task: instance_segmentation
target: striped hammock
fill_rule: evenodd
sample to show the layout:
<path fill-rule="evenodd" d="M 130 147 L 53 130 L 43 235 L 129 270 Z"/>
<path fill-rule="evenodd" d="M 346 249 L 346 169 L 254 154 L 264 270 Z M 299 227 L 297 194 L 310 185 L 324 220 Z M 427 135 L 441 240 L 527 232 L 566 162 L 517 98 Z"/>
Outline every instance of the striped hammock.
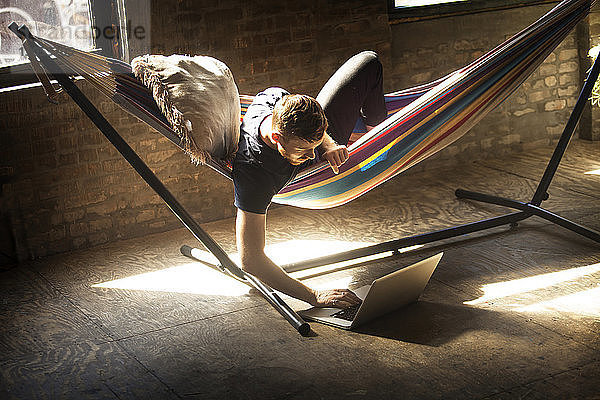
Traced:
<path fill-rule="evenodd" d="M 349 146 L 349 159 L 340 169 L 339 174 L 334 174 L 326 163 L 317 164 L 302 171 L 274 197 L 273 202 L 315 209 L 334 207 L 349 202 L 446 147 L 458 139 L 514 91 L 588 13 L 595 0 L 564 0 L 536 22 L 465 67 L 431 83 L 385 95 L 388 118 L 368 133 L 359 127 L 356 131 L 361 137 Z M 176 144 L 181 145 L 180 140 L 158 108 L 149 90 L 134 78 L 129 65 L 121 61 L 85 52 L 41 38 L 32 39 L 50 54 L 66 73 L 82 76 L 123 108 L 147 123 Z M 229 178 L 231 172 L 229 166 L 211 160 L 208 165 Z M 240 96 L 242 118 L 253 96 Z M 52 88 L 45 84 L 46 92 L 51 95 Z"/>

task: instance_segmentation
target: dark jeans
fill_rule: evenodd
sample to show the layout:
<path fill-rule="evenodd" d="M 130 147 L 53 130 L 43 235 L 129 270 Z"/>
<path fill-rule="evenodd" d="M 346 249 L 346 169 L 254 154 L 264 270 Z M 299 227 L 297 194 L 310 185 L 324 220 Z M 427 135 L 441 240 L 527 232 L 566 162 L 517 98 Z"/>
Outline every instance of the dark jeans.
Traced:
<path fill-rule="evenodd" d="M 364 51 L 347 60 L 334 74 L 323 87 L 316 98 L 323 108 L 329 123 L 328 133 L 337 143 L 347 145 L 357 120 L 362 116 L 366 125 L 375 126 L 385 119 L 387 115 L 383 93 L 383 69 L 376 53 L 371 51 Z"/>

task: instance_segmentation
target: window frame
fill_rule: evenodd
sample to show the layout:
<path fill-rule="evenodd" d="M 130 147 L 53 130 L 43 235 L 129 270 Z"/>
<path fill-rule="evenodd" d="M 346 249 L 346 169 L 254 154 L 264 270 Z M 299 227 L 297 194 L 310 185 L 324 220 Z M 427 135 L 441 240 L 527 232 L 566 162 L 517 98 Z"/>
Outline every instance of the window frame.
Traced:
<path fill-rule="evenodd" d="M 388 13 L 390 24 L 405 23 L 457 16 L 469 14 L 501 10 L 529 6 L 560 3 L 556 0 L 470 0 L 453 3 L 445 3 L 423 6 L 418 6 L 407 8 L 395 8 L 395 0 L 388 0 Z"/>
<path fill-rule="evenodd" d="M 121 59 L 128 57 L 127 40 L 127 31 L 124 26 L 126 22 L 124 16 L 124 0 L 88 0 L 88 4 L 90 11 L 90 18 L 91 28 L 96 27 L 117 27 L 119 35 L 111 39 L 101 34 L 96 37 L 94 43 L 95 49 L 91 52 L 96 52 L 104 56 Z M 0 90 L 25 85 L 34 84 L 39 82 L 31 67 L 30 61 L 22 63 L 0 67 Z"/>

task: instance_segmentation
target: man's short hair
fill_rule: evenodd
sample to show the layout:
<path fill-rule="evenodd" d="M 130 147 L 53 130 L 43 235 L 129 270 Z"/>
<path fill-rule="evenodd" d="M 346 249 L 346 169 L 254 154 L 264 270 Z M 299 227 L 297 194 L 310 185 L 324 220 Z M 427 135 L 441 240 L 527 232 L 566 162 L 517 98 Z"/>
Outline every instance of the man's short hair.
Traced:
<path fill-rule="evenodd" d="M 273 111 L 273 128 L 282 134 L 284 138 L 293 135 L 309 142 L 315 142 L 321 139 L 327 128 L 328 124 L 325 114 L 320 104 L 313 98 L 309 96 L 300 94 L 285 95 L 281 100 L 277 102 Z"/>

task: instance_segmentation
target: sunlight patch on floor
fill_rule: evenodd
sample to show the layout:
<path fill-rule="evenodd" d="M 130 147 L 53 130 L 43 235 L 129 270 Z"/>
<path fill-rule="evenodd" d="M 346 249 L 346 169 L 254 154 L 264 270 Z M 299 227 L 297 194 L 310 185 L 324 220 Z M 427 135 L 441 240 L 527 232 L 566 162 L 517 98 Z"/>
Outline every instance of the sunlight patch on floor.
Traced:
<path fill-rule="evenodd" d="M 97 284 L 91 287 L 182 293 L 208 295 L 233 296 L 240 296 L 248 293 L 250 287 L 199 262 L 191 262 L 172 267 Z M 373 243 L 363 242 L 309 240 L 292 240 L 284 242 L 276 243 L 266 247 L 265 252 L 278 265 L 291 263 L 372 245 Z M 292 275 L 299 278 L 341 269 L 345 266 L 392 255 L 390 251 L 379 254 L 358 259 L 297 272 Z M 322 287 L 331 287 L 346 288 L 352 281 L 352 276 L 342 277 L 336 276 L 335 278 L 322 283 Z M 208 265 L 216 265 L 218 261 L 210 252 L 194 248 L 192 254 Z M 231 259 L 239 265 L 239 255 L 235 253 L 230 255 Z M 413 247 L 400 250 L 402 252 L 411 250 L 420 246 Z"/>
<path fill-rule="evenodd" d="M 528 312 L 554 312 L 552 311 L 575 313 L 583 316 L 596 317 L 600 317 L 600 286 L 595 288 L 555 298 L 547 301 L 543 301 L 523 307 L 517 308 L 517 311 Z"/>
<path fill-rule="evenodd" d="M 520 311 L 528 312 L 563 311 L 586 315 L 600 316 L 600 286 L 587 289 L 591 286 L 597 285 L 600 269 L 600 263 L 519 279 L 485 285 L 481 289 L 485 294 L 474 300 L 463 303 L 469 305 L 482 305 L 500 307 L 506 307 Z"/>
<path fill-rule="evenodd" d="M 146 273 L 93 285 L 93 287 L 120 289 L 154 291 L 208 295 L 231 296 L 240 296 L 248 293 L 250 287 L 211 268 L 200 264 L 196 262 L 192 262 L 173 267 Z"/>
<path fill-rule="evenodd" d="M 265 252 L 270 259 L 279 265 L 288 264 L 324 256 L 355 249 L 362 247 L 373 245 L 374 243 L 370 242 L 331 240 L 309 240 L 295 239 L 266 245 Z"/>
<path fill-rule="evenodd" d="M 600 175 L 600 169 L 595 169 L 597 170 L 593 170 L 585 172 L 584 174 L 589 175 Z"/>

